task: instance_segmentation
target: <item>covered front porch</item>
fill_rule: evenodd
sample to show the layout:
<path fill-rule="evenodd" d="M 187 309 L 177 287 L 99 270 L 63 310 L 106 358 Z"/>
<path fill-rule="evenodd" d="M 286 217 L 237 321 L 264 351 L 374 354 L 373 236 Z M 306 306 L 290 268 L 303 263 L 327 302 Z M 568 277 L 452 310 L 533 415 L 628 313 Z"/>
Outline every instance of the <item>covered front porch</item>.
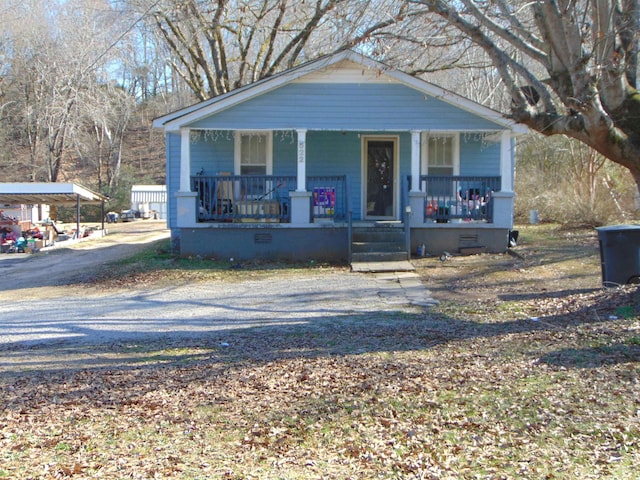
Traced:
<path fill-rule="evenodd" d="M 196 195 L 198 223 L 292 223 L 291 198 L 296 196 L 297 179 L 293 176 L 225 175 L 198 175 L 191 177 L 192 188 Z M 411 225 L 427 227 L 434 223 L 493 223 L 496 196 L 500 197 L 501 176 L 434 176 L 420 175 L 420 193 L 411 195 L 417 207 L 418 217 Z M 336 224 L 343 224 L 353 220 L 349 191 L 349 178 L 345 176 L 327 176 L 323 177 L 308 177 L 306 182 L 310 193 L 308 208 L 310 223 L 330 222 Z M 408 205 L 409 193 L 407 186 L 411 184 L 410 175 L 405 182 L 400 182 L 402 206 Z M 404 212 L 412 213 L 412 209 L 405 209 Z M 408 217 L 403 217 L 396 220 L 403 221 Z"/>
<path fill-rule="evenodd" d="M 510 228 L 513 208 L 511 139 L 508 131 L 503 132 L 496 144 L 496 132 L 472 132 L 479 136 L 493 136 L 493 143 L 486 150 L 496 149 L 494 175 L 446 175 L 425 173 L 424 147 L 423 142 L 425 132 L 418 131 L 377 134 L 373 132 L 337 132 L 297 130 L 293 132 L 259 132 L 270 142 L 276 143 L 273 137 L 287 135 L 294 146 L 269 146 L 270 157 L 266 171 L 284 174 L 243 174 L 240 162 L 227 159 L 219 152 L 234 151 L 233 145 L 244 132 L 227 132 L 227 138 L 204 141 L 198 140 L 199 133 L 184 127 L 181 132 L 180 186 L 176 194 L 177 226 L 181 228 L 209 228 L 226 223 L 251 223 L 292 224 L 300 227 L 329 222 L 337 226 L 354 221 L 386 221 L 407 222 L 413 228 L 426 228 L 443 223 L 488 223 Z M 473 172 L 476 154 L 472 152 L 459 157 L 460 170 Z M 337 173 L 332 175 L 316 175 L 324 169 Z"/>

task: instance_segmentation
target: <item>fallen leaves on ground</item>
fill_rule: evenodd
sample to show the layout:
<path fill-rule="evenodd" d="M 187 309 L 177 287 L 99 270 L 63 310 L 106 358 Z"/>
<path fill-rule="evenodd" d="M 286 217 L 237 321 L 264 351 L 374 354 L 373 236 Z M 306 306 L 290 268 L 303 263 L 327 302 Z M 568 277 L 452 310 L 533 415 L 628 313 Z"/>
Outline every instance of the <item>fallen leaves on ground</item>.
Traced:
<path fill-rule="evenodd" d="M 531 251 L 523 259 L 498 256 L 455 257 L 439 266 L 421 260 L 418 271 L 442 301 L 441 307 L 414 314 L 381 313 L 367 318 L 318 320 L 308 326 L 262 328 L 203 337 L 199 341 L 170 339 L 155 343 L 128 343 L 96 347 L 92 355 L 110 362 L 59 369 L 64 359 L 85 354 L 72 348 L 25 347 L 20 355 L 32 355 L 33 362 L 19 371 L 5 366 L 0 381 L 0 478 L 41 479 L 89 478 L 272 479 L 431 479 L 486 478 L 569 479 L 636 478 L 640 455 L 640 328 L 637 286 L 606 290 L 598 287 L 598 272 L 577 266 L 592 265 L 594 253 L 570 257 L 543 245 L 550 254 Z M 580 243 L 593 247 L 588 238 Z"/>

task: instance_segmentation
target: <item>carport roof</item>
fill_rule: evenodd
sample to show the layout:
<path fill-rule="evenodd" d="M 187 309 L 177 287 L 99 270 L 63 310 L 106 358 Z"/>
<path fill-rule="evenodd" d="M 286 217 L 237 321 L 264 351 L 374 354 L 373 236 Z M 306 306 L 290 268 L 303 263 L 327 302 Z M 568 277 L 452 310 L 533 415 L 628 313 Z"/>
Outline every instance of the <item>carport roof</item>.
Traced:
<path fill-rule="evenodd" d="M 53 204 L 57 205 L 74 204 L 79 200 L 85 203 L 89 203 L 98 204 L 109 199 L 105 196 L 94 192 L 78 184 L 72 183 L 0 183 L 0 204 L 26 204 L 30 205 L 41 204 Z"/>

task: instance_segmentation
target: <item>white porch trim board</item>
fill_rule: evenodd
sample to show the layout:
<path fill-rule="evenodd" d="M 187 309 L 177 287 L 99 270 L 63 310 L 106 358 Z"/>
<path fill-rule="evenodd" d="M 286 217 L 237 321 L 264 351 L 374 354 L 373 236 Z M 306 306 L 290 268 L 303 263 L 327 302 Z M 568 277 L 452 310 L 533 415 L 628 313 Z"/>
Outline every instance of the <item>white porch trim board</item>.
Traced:
<path fill-rule="evenodd" d="M 291 212 L 291 223 L 295 225 L 311 224 L 311 192 L 307 192 L 306 185 L 306 129 L 297 129 L 297 186 L 296 191 L 290 192 Z"/>

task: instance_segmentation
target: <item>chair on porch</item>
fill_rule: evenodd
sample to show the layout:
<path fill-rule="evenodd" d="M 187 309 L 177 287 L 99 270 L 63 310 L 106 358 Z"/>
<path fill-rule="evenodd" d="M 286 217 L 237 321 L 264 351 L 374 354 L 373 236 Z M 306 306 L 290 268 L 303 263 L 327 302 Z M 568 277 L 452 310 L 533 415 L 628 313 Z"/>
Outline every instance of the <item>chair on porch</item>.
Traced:
<path fill-rule="evenodd" d="M 233 180 L 219 180 L 217 187 L 217 211 L 219 215 L 230 214 L 233 210 L 233 202 L 234 198 L 233 193 Z M 230 172 L 221 172 L 218 176 L 231 176 Z"/>

